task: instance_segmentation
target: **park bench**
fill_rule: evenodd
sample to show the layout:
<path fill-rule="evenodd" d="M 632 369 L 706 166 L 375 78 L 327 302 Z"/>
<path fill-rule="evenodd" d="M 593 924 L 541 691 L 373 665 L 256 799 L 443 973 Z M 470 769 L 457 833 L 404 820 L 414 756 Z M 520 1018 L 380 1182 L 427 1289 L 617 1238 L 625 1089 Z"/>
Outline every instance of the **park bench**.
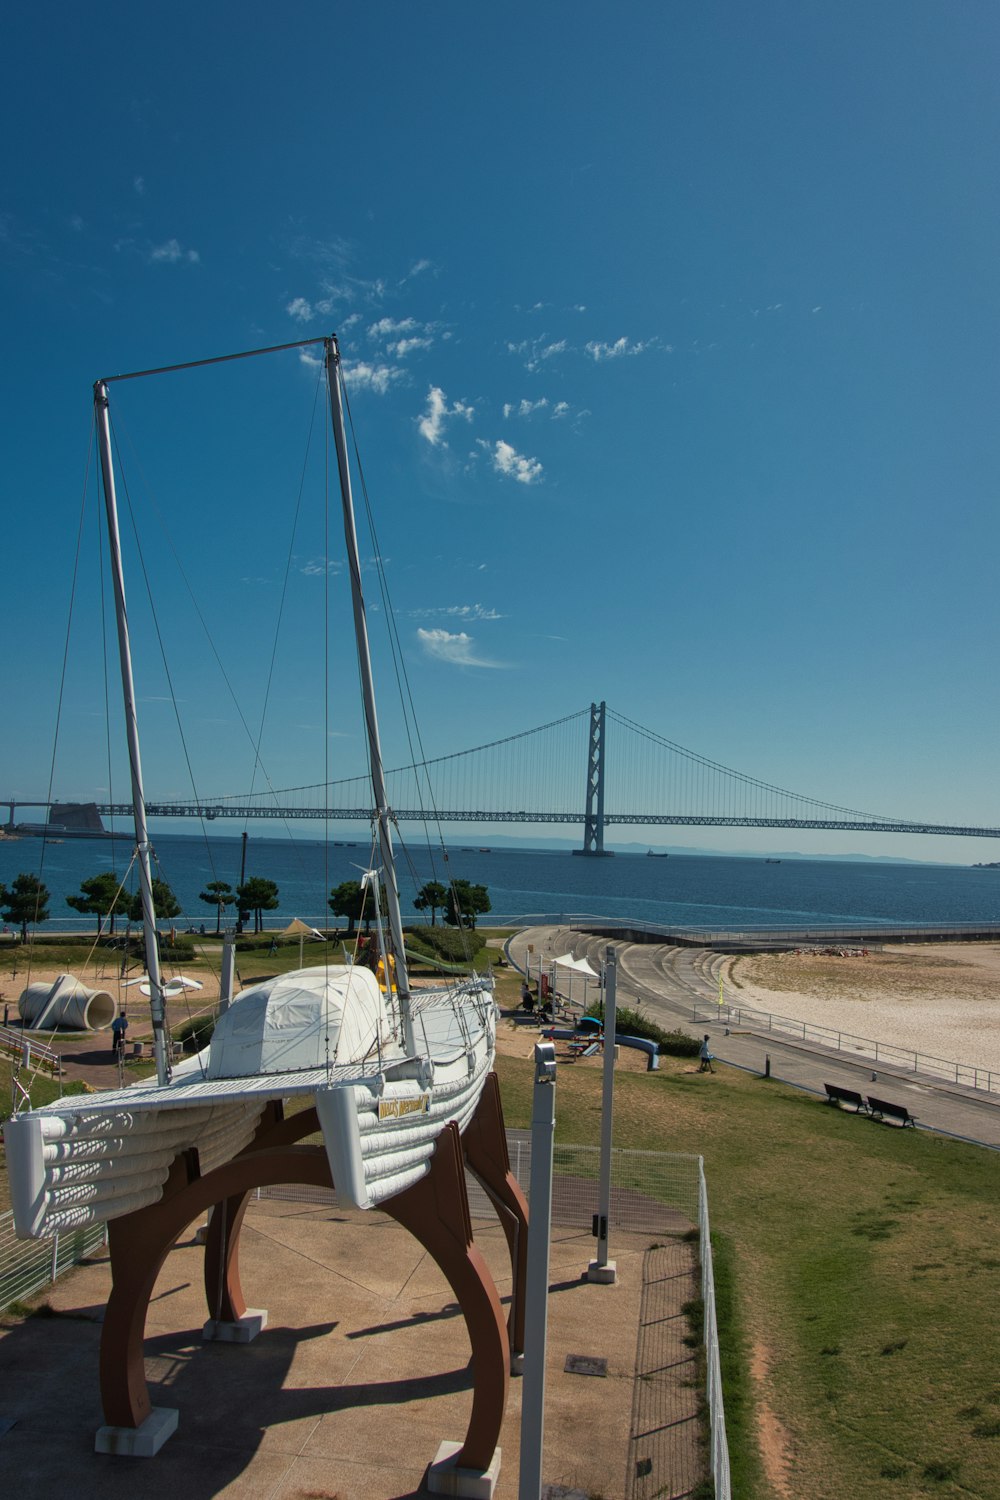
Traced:
<path fill-rule="evenodd" d="M 898 1121 L 901 1127 L 908 1125 L 915 1127 L 916 1121 L 906 1106 L 883 1100 L 869 1095 L 866 1102 L 872 1117 L 881 1120 L 887 1116 Z"/>
<path fill-rule="evenodd" d="M 834 1105 L 849 1104 L 854 1106 L 855 1111 L 859 1113 L 867 1109 L 866 1102 L 859 1092 L 827 1083 L 824 1085 L 827 1096 L 827 1102 Z"/>

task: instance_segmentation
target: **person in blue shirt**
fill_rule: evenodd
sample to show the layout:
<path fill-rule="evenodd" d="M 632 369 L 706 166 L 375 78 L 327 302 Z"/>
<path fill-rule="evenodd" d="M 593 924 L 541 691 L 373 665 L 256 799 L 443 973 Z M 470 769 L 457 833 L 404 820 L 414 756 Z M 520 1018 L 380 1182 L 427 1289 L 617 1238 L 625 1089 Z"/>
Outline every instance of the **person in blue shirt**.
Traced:
<path fill-rule="evenodd" d="M 112 1023 L 113 1054 L 116 1059 L 122 1057 L 124 1053 L 126 1034 L 129 1024 L 125 1014 L 122 1010 Z"/>

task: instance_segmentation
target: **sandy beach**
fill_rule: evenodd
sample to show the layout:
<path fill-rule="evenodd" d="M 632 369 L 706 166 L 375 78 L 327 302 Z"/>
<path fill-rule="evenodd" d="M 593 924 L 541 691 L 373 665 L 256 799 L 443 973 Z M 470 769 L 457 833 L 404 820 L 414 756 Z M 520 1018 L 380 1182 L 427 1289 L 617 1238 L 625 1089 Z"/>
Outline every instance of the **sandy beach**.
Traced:
<path fill-rule="evenodd" d="M 914 1050 L 930 1056 L 1000 1072 L 1000 944 L 889 945 L 882 950 L 843 956 L 805 952 L 744 956 L 731 961 L 725 991 L 730 1002 Z"/>

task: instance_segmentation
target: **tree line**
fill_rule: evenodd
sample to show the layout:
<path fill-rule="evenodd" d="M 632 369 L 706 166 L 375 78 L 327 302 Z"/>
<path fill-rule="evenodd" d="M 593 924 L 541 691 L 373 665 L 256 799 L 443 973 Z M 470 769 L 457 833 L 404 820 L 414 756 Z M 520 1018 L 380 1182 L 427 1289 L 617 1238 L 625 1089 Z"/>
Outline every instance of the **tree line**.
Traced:
<path fill-rule="evenodd" d="M 431 925 L 436 925 L 438 911 L 447 924 L 475 929 L 477 916 L 492 910 L 486 886 L 457 878 L 447 885 L 433 880 L 423 885 L 412 902 L 415 910 L 431 912 Z M 252 916 L 254 934 L 263 931 L 263 912 L 278 909 L 279 886 L 263 877 L 253 877 L 235 887 L 224 881 L 209 882 L 198 898 L 216 912 L 216 936 L 220 935 L 226 907 L 235 906 L 240 931 Z M 66 905 L 81 913 L 96 915 L 98 931 L 106 918 L 110 935 L 114 933 L 117 918 L 133 924 L 142 922 L 142 894 L 123 890 L 116 874 L 104 871 L 81 882 L 79 893 L 65 897 Z M 28 926 L 49 920 L 51 893 L 39 877 L 21 872 L 8 888 L 0 883 L 0 914 L 4 921 L 20 928 L 22 941 L 26 940 Z M 374 906 L 360 881 L 346 881 L 331 890 L 328 905 L 333 915 L 348 920 L 348 937 L 354 934 L 358 922 L 364 919 L 367 929 L 374 918 Z M 153 878 L 152 891 L 156 917 L 168 921 L 181 914 L 181 907 L 167 882 Z M 384 910 L 384 887 L 379 898 Z"/>

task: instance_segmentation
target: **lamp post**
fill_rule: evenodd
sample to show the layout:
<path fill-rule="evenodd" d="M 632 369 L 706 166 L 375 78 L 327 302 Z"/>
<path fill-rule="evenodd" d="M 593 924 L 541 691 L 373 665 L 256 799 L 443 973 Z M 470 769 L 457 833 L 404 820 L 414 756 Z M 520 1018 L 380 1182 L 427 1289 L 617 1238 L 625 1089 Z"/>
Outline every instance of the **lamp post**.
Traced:
<path fill-rule="evenodd" d="M 556 1081 L 555 1044 L 537 1043 L 534 1050 L 535 1068 L 531 1130 L 530 1219 L 525 1289 L 525 1340 L 518 1500 L 540 1500 L 541 1491 L 544 1430 L 545 1363 L 547 1335 L 547 1315 Z"/>

